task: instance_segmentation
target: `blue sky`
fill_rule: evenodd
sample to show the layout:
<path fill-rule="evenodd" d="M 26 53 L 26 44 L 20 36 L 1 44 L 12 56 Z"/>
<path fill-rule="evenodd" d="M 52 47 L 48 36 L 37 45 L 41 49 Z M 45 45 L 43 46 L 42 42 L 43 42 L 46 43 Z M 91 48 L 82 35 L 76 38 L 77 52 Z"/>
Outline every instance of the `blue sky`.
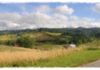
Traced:
<path fill-rule="evenodd" d="M 41 3 L 31 2 L 29 3 L 0 3 L 0 30 L 17 29 L 24 29 L 28 28 L 32 29 L 37 28 L 59 28 L 72 27 L 76 28 L 77 27 L 84 27 L 88 28 L 93 27 L 100 27 L 100 3 L 62 3 L 58 2 L 50 3 L 51 2 L 47 3 Z"/>
<path fill-rule="evenodd" d="M 29 13 L 32 12 L 30 13 L 34 12 L 34 7 L 37 7 L 43 5 L 47 5 L 51 7 L 54 7 L 62 5 L 67 5 L 75 10 L 76 11 L 72 14 L 80 17 L 86 17 L 98 19 L 100 18 L 100 13 L 95 13 L 97 12 L 93 11 L 93 6 L 94 8 L 95 2 L 94 4 L 92 3 L 7 3 L 9 4 L 5 3 L 5 4 L 0 3 L 0 13 L 9 13 L 7 12 L 12 13 L 16 13 L 14 12 L 19 13 L 24 13 L 25 12 Z"/>

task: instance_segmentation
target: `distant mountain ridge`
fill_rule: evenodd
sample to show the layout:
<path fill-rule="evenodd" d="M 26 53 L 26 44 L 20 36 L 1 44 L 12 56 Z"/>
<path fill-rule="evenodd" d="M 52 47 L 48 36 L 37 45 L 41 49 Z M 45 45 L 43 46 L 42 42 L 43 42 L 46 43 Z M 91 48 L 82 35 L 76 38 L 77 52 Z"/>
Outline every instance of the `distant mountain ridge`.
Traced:
<path fill-rule="evenodd" d="M 8 33 L 15 34 L 27 32 L 34 32 L 32 31 L 36 32 L 40 32 L 42 31 L 46 32 L 44 31 L 51 32 L 58 32 L 62 33 L 73 32 L 77 32 L 90 33 L 100 33 L 100 28 L 84 28 L 78 27 L 80 28 L 42 28 L 34 29 L 30 29 L 16 30 L 4 30 L 0 31 L 0 34 L 10 34 Z"/>

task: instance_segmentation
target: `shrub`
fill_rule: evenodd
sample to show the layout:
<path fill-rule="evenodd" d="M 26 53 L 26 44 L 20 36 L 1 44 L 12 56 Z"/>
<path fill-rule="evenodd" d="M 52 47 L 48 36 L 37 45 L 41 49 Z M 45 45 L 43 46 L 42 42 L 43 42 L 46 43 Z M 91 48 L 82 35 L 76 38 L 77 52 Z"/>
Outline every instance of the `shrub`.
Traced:
<path fill-rule="evenodd" d="M 16 40 L 8 40 L 4 43 L 7 45 L 14 46 L 16 44 Z"/>
<path fill-rule="evenodd" d="M 69 44 L 71 42 L 71 38 L 73 37 L 69 36 L 60 36 L 56 38 L 55 37 L 54 43 L 59 44 Z"/>
<path fill-rule="evenodd" d="M 3 44 L 4 44 L 4 42 L 0 40 L 0 45 Z"/>
<path fill-rule="evenodd" d="M 33 45 L 35 41 L 34 40 L 34 39 L 29 36 L 20 36 L 16 41 L 16 43 L 20 46 L 27 48 L 31 48 Z"/>

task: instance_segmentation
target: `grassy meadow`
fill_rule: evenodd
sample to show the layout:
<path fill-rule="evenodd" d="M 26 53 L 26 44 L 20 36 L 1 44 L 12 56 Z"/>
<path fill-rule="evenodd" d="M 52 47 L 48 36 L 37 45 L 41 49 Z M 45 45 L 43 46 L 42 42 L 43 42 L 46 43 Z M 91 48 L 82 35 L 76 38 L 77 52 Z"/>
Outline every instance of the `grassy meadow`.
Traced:
<path fill-rule="evenodd" d="M 63 48 L 48 50 L 43 50 L 31 49 L 16 47 L 10 47 L 10 48 L 7 46 L 0 46 L 2 50 L 0 50 L 0 67 L 31 67 L 29 66 L 34 67 L 75 67 L 80 66 L 86 63 L 100 59 L 100 49 L 92 50 L 87 49 L 89 48 L 81 48 L 83 47 L 75 48 L 71 48 L 67 49 Z"/>
<path fill-rule="evenodd" d="M 95 39 L 89 42 L 85 43 L 78 43 L 80 44 L 76 45 L 76 48 L 66 48 L 63 46 L 68 46 L 69 39 L 70 41 L 70 36 L 62 35 L 62 33 L 46 32 L 31 32 L 29 33 L 23 33 L 20 35 L 12 34 L 8 34 L 0 35 L 0 67 L 77 67 L 89 62 L 94 61 L 100 59 L 100 41 L 99 39 Z M 81 40 L 80 42 L 82 42 Z"/>
<path fill-rule="evenodd" d="M 29 61 L 32 62 L 30 61 L 34 62 L 38 60 L 44 59 L 43 60 L 47 59 L 51 58 L 49 59 L 56 57 L 61 56 L 65 54 L 67 55 L 68 54 L 71 52 L 72 54 L 72 51 L 76 51 L 80 49 L 76 48 L 78 49 L 67 49 L 67 50 L 63 48 L 48 50 L 43 50 L 29 49 L 17 47 L 11 47 L 9 48 L 8 46 L 4 47 L 6 46 L 1 46 L 0 50 L 1 48 L 0 55 L 0 66 L 11 66 L 9 65 L 13 66 L 17 61 L 17 63 L 22 62 L 22 65 L 24 61 L 26 65 L 28 60 Z"/>

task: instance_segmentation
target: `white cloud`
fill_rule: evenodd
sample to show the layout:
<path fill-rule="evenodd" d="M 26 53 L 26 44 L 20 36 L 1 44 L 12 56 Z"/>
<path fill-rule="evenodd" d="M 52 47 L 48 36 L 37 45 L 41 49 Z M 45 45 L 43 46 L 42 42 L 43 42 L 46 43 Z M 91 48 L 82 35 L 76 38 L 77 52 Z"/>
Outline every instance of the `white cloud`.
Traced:
<path fill-rule="evenodd" d="M 100 22 L 95 22 L 93 23 L 92 21 L 91 25 L 94 27 L 99 27 L 100 29 Z"/>
<path fill-rule="evenodd" d="M 69 7 L 66 5 L 62 5 L 55 7 L 51 7 L 47 5 L 41 5 L 37 7 L 32 8 L 38 12 L 47 13 L 54 13 L 67 14 L 72 14 L 74 11 L 74 9 Z"/>
<path fill-rule="evenodd" d="M 67 16 L 60 14 L 56 13 L 55 15 L 55 13 L 51 15 L 45 14 L 47 13 L 35 12 L 37 13 L 33 13 L 24 15 L 15 14 L 17 13 L 13 14 L 9 13 L 5 14 L 0 14 L 1 18 L 0 16 L 0 30 L 11 29 L 24 29 L 28 28 L 32 29 L 37 28 L 60 28 L 71 27 L 75 28 L 80 27 L 84 27 L 88 28 L 93 27 L 100 27 L 100 22 L 97 22 L 92 19 L 88 18 L 82 18 L 75 16 Z"/>
<path fill-rule="evenodd" d="M 0 13 L 0 20 L 4 20 L 13 21 L 11 20 L 15 21 L 19 19 L 20 19 L 21 16 L 19 14 L 15 13 Z"/>
<path fill-rule="evenodd" d="M 18 21 L 21 17 L 19 14 L 13 13 L 3 13 L 5 14 L 0 13 L 0 30 L 7 29 L 9 29 L 19 26 L 19 24 L 14 22 Z"/>
<path fill-rule="evenodd" d="M 96 6 L 93 8 L 94 11 L 100 13 L 100 3 L 98 3 L 94 5 Z"/>
<path fill-rule="evenodd" d="M 0 21 L 0 30 L 5 30 L 12 29 L 16 29 L 17 26 L 19 26 L 19 24 L 9 21 L 6 21 L 2 20 L 4 21 Z"/>
<path fill-rule="evenodd" d="M 94 27 L 100 27 L 100 22 L 96 22 L 94 19 L 86 18 L 82 18 L 75 16 L 71 16 L 69 21 L 69 25 L 66 27 L 75 27 L 73 28 L 82 27 L 89 28 Z M 96 23 L 96 24 L 95 25 L 95 23 Z M 98 25 L 99 26 L 97 26 L 97 25 Z"/>
<path fill-rule="evenodd" d="M 85 28 L 94 27 L 100 27 L 100 22 L 97 22 L 90 18 L 83 18 L 75 16 L 72 16 L 72 14 L 74 11 L 75 10 L 71 8 L 66 5 L 62 5 L 55 7 L 50 7 L 47 5 L 43 5 L 39 6 L 33 9 L 36 11 L 32 13 L 22 14 L 23 15 L 16 13 L 0 13 L 0 30 L 11 29 L 24 29 L 28 28 L 32 29 L 37 28 L 59 28 L 72 27 L 76 28 L 77 27 L 87 27 Z M 97 8 L 99 12 L 100 10 L 100 4 L 96 4 L 95 7 L 96 10 Z M 25 7 L 21 7 L 24 12 L 26 11 Z M 70 14 L 66 16 L 65 14 Z"/>
<path fill-rule="evenodd" d="M 56 11 L 63 14 L 71 14 L 75 11 L 74 10 L 66 5 L 64 5 L 56 7 Z"/>

